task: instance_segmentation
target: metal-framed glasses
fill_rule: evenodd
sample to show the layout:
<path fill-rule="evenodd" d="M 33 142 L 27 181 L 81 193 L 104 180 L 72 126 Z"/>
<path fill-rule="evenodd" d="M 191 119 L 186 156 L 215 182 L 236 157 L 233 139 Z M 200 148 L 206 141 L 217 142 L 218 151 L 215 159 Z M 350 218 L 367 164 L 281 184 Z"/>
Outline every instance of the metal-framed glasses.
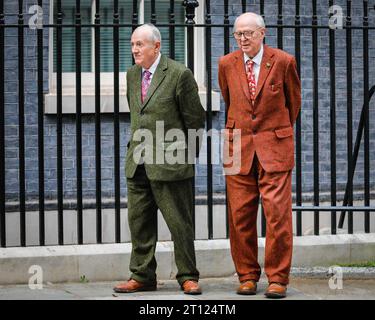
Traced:
<path fill-rule="evenodd" d="M 245 39 L 251 39 L 255 38 L 254 34 L 257 30 L 261 28 L 262 27 L 259 27 L 254 30 L 250 31 L 238 32 L 233 32 L 232 34 L 236 40 L 240 40 L 242 36 L 243 35 Z"/>

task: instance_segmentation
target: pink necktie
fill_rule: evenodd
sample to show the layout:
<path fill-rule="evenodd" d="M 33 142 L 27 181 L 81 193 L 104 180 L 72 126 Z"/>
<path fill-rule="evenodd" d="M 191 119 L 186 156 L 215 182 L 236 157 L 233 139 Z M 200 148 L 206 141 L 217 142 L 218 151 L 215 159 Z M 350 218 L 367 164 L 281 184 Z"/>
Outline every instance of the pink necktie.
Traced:
<path fill-rule="evenodd" d="M 142 86 L 141 91 L 142 89 L 142 97 L 141 95 L 142 103 L 143 103 L 147 94 L 148 89 L 150 85 L 151 73 L 150 71 L 146 70 L 143 73 Z"/>
<path fill-rule="evenodd" d="M 247 60 L 246 65 L 246 69 L 247 79 L 249 87 L 252 103 L 254 103 L 256 91 L 256 84 L 254 71 L 253 69 L 254 65 L 254 61 L 250 60 Z"/>

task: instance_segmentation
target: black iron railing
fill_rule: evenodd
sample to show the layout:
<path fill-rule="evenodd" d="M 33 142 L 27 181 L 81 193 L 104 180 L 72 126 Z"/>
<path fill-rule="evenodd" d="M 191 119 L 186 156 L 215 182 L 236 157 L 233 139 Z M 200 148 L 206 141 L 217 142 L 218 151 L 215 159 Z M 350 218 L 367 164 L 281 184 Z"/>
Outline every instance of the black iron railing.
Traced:
<path fill-rule="evenodd" d="M 374 86 L 370 91 L 369 70 L 369 35 L 375 28 L 369 25 L 369 9 L 369 1 L 362 1 L 363 15 L 363 25 L 352 25 L 352 1 L 346 1 L 346 22 L 343 27 L 346 31 L 346 50 L 347 126 L 347 166 L 348 178 L 343 206 L 337 205 L 336 134 L 336 52 L 335 31 L 327 25 L 318 24 L 317 1 L 312 1 L 312 9 L 311 24 L 302 23 L 300 12 L 304 1 L 295 0 L 294 24 L 285 24 L 283 1 L 277 1 L 277 24 L 266 25 L 268 29 L 277 29 L 277 47 L 283 48 L 284 30 L 289 29 L 294 30 L 295 55 L 300 75 L 301 73 L 301 30 L 312 30 L 311 44 L 312 52 L 311 60 L 313 88 L 313 112 L 311 120 L 313 128 L 313 206 L 307 206 L 302 204 L 302 136 L 301 115 L 296 121 L 296 166 L 295 171 L 296 203 L 292 210 L 296 212 L 296 235 L 302 236 L 302 212 L 314 211 L 314 234 L 318 236 L 320 225 L 320 212 L 331 212 L 331 234 L 337 234 L 336 211 L 348 211 L 348 232 L 353 234 L 353 212 L 365 212 L 364 231 L 370 233 L 370 212 L 375 211 L 375 207 L 370 205 L 370 141 L 369 104 L 374 92 Z M 100 36 L 101 28 L 113 28 L 114 126 L 114 179 L 115 241 L 121 242 L 120 211 L 122 204 L 120 197 L 120 112 L 119 89 L 120 56 L 119 35 L 121 28 L 135 29 L 138 24 L 138 1 L 134 0 L 132 19 L 127 23 L 120 23 L 119 0 L 113 0 L 113 24 L 101 23 L 100 8 L 100 0 L 95 0 L 95 18 L 93 24 L 82 24 L 81 1 L 76 1 L 74 24 L 63 24 L 62 0 L 56 1 L 57 7 L 56 23 L 43 25 L 43 28 L 51 28 L 56 30 L 56 64 L 57 86 L 56 90 L 57 104 L 56 120 L 57 180 L 58 244 L 64 245 L 64 230 L 63 137 L 62 34 L 63 28 L 75 28 L 76 106 L 75 120 L 76 130 L 76 178 L 77 244 L 83 244 L 83 213 L 84 209 L 82 175 L 82 75 L 81 44 L 83 28 L 93 28 L 95 41 L 94 59 L 95 71 L 95 133 L 96 213 L 96 242 L 102 243 L 101 128 L 101 113 Z M 25 28 L 29 27 L 25 22 L 23 9 L 25 1 L 19 0 L 18 20 L 16 24 L 5 24 L 4 0 L 0 0 L 0 85 L 0 245 L 6 247 L 6 232 L 16 232 L 6 228 L 5 137 L 5 85 L 4 81 L 5 63 L 5 29 L 18 28 L 18 121 L 19 139 L 18 143 L 19 181 L 20 245 L 26 247 L 26 216 L 27 210 L 25 192 L 25 131 L 24 42 Z M 187 66 L 194 71 L 194 32 L 196 28 L 205 28 L 205 77 L 207 93 L 206 100 L 207 117 L 206 122 L 207 131 L 213 127 L 212 94 L 213 85 L 212 60 L 212 28 L 220 28 L 223 32 L 223 54 L 230 52 L 230 31 L 233 26 L 230 22 L 229 5 L 233 3 L 227 0 L 222 0 L 223 12 L 222 23 L 212 23 L 212 1 L 206 0 L 204 7 L 204 24 L 196 23 L 196 9 L 199 3 L 193 0 L 183 1 L 186 12 L 186 20 L 184 24 L 175 22 L 175 9 L 182 1 L 169 1 L 169 23 L 158 23 L 156 12 L 157 1 L 153 0 L 151 4 L 151 16 L 149 21 L 160 27 L 169 27 L 169 57 L 175 58 L 175 31 L 178 27 L 186 29 L 186 42 Z M 320 108 L 319 99 L 318 52 L 319 48 L 318 38 L 320 30 L 329 30 L 330 127 L 330 194 L 331 206 L 320 206 L 319 115 Z M 46 212 L 45 199 L 44 134 L 43 49 L 43 29 L 37 29 L 38 126 L 39 242 L 41 246 L 45 245 L 45 218 Z M 353 124 L 353 30 L 362 30 L 363 46 L 363 107 L 353 154 L 352 138 Z M 207 211 L 208 239 L 213 239 L 213 168 L 211 155 L 212 145 L 211 137 L 207 136 Z M 364 141 L 364 183 L 363 206 L 353 206 L 353 180 L 362 136 Z M 265 18 L 265 1 L 259 1 L 258 12 Z M 248 1 L 232 1 L 240 5 L 244 13 L 247 9 Z M 266 222 L 263 214 L 261 236 L 265 235 Z M 343 227 L 344 213 L 338 226 Z M 38 0 L 38 5 L 42 6 L 43 0 Z M 328 6 L 335 4 L 330 0 Z"/>

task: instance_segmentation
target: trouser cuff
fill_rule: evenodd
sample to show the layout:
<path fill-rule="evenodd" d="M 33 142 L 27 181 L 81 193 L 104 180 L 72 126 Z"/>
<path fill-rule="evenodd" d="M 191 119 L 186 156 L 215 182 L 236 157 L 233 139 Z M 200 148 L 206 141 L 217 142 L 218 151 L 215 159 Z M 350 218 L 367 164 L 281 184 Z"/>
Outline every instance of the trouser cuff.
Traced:
<path fill-rule="evenodd" d="M 133 273 L 130 278 L 131 279 L 133 279 L 144 284 L 150 284 L 152 285 L 157 283 L 156 279 L 151 280 L 141 276 L 137 275 Z"/>
<path fill-rule="evenodd" d="M 188 280 L 197 281 L 197 282 L 199 281 L 199 277 L 195 276 L 197 277 L 191 276 L 182 276 L 184 277 L 179 277 L 177 280 L 180 286 L 182 286 L 183 283 Z"/>
<path fill-rule="evenodd" d="M 241 283 L 247 281 L 252 280 L 256 282 L 258 282 L 260 278 L 260 275 L 256 274 L 246 274 L 248 275 L 239 276 L 239 280 Z"/>
<path fill-rule="evenodd" d="M 284 285 L 288 285 L 289 283 L 289 279 L 288 277 L 272 276 L 274 277 L 269 277 L 268 280 L 269 283 L 274 282 L 280 283 Z"/>

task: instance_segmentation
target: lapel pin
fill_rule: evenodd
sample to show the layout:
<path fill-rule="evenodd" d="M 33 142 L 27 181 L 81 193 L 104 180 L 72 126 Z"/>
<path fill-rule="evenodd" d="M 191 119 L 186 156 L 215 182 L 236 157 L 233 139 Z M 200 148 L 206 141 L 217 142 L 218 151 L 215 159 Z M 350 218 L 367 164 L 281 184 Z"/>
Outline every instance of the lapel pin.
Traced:
<path fill-rule="evenodd" d="M 272 65 L 268 62 L 266 63 L 266 67 L 269 69 L 271 66 Z"/>

